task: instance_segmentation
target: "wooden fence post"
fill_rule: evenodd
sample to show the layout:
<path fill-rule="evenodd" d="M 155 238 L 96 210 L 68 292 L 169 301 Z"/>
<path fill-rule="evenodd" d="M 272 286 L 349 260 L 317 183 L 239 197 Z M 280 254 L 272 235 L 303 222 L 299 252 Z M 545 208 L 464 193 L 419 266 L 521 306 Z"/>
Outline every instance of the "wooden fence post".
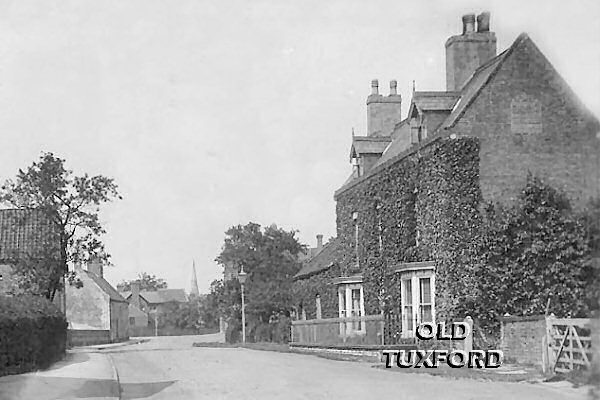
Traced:
<path fill-rule="evenodd" d="M 596 311 L 593 314 L 589 325 L 591 340 L 592 357 L 590 369 L 591 375 L 591 381 L 600 382 L 600 312 Z"/>
<path fill-rule="evenodd" d="M 464 320 L 469 326 L 470 327 L 469 331 L 469 335 L 465 338 L 464 343 L 464 349 L 467 353 L 473 350 L 473 325 L 474 327 L 473 319 L 469 316 L 467 316 Z"/>

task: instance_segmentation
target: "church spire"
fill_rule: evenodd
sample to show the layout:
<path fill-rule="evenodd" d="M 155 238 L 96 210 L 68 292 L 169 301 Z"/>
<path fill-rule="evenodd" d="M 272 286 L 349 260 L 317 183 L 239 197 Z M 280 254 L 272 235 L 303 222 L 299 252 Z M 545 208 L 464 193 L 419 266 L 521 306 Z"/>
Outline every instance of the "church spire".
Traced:
<path fill-rule="evenodd" d="M 190 291 L 190 295 L 195 296 L 199 296 L 199 292 L 196 274 L 195 263 L 193 259 L 192 274 Z"/>

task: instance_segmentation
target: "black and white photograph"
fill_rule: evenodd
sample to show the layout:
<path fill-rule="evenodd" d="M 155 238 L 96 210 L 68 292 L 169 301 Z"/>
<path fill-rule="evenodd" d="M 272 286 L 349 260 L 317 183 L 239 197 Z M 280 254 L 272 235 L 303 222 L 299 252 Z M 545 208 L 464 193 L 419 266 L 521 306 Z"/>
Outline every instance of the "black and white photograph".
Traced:
<path fill-rule="evenodd" d="M 0 400 L 144 399 L 159 400 L 479 399 L 600 400 L 600 3 L 596 0 L 459 0 L 455 1 L 359 0 L 0 0 Z"/>

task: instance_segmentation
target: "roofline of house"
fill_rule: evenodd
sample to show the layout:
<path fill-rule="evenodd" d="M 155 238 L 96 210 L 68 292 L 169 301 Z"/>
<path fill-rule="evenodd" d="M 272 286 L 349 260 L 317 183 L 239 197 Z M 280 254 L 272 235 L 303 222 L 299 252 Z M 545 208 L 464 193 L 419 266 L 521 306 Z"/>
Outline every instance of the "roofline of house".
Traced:
<path fill-rule="evenodd" d="M 352 188 L 372 177 L 378 174 L 390 166 L 395 164 L 414 154 L 436 142 L 445 135 L 438 134 L 442 129 L 437 129 L 432 135 L 421 142 L 414 144 L 399 154 L 381 164 L 374 167 L 366 174 L 356 179 L 341 187 L 334 192 L 334 200 L 337 200 L 340 195 Z"/>

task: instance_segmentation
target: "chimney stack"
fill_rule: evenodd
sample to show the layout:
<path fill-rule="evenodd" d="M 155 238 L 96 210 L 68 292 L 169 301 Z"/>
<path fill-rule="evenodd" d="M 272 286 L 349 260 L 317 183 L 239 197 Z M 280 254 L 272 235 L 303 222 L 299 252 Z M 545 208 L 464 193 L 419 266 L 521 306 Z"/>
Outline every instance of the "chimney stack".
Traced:
<path fill-rule="evenodd" d="M 88 262 L 88 266 L 87 269 L 89 273 L 92 273 L 101 278 L 103 278 L 103 267 L 102 262 L 97 258 L 95 258 Z"/>
<path fill-rule="evenodd" d="M 447 91 L 460 91 L 466 82 L 479 66 L 496 56 L 496 37 L 494 33 L 489 31 L 490 27 L 490 12 L 482 12 L 476 19 L 475 14 L 467 14 L 462 17 L 463 33 L 460 35 L 451 36 L 447 41 L 445 45 L 446 49 L 446 75 Z M 477 21 L 477 29 L 475 29 L 475 21 Z"/>
<path fill-rule="evenodd" d="M 140 308 L 140 283 L 139 281 L 135 281 L 131 283 L 131 299 L 130 303 L 134 305 L 138 308 Z"/>
<path fill-rule="evenodd" d="M 401 115 L 401 97 L 397 92 L 397 84 L 396 80 L 390 81 L 390 94 L 386 96 L 379 94 L 379 87 L 378 80 L 374 79 L 371 83 L 371 93 L 367 99 L 367 136 L 374 136 L 379 137 L 386 136 L 390 136 L 394 129 L 396 124 L 402 120 Z"/>
<path fill-rule="evenodd" d="M 321 251 L 321 250 L 323 246 L 323 236 L 322 234 L 318 234 L 316 235 L 317 243 L 317 252 Z"/>

